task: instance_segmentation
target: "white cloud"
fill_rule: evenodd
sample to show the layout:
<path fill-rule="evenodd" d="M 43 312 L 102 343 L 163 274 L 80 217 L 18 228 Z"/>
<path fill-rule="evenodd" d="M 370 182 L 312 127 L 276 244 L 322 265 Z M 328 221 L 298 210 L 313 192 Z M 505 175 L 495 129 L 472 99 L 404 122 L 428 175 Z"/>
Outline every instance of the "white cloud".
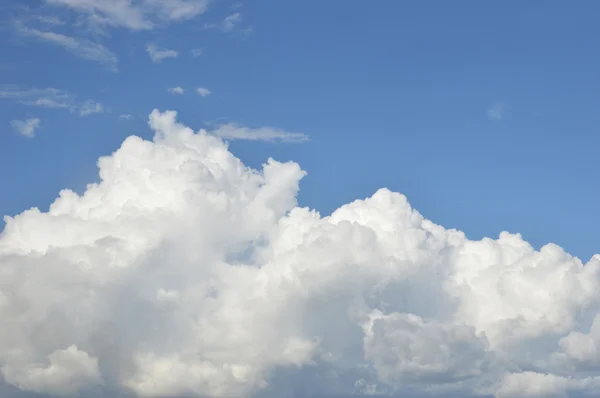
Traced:
<path fill-rule="evenodd" d="M 201 48 L 190 49 L 190 55 L 193 57 L 197 57 L 202 55 L 203 53 L 203 49 Z"/>
<path fill-rule="evenodd" d="M 238 12 L 237 12 L 230 15 L 225 18 L 224 19 L 222 23 L 223 29 L 226 31 L 230 31 L 236 28 L 237 25 L 241 22 L 242 18 L 242 14 Z"/>
<path fill-rule="evenodd" d="M 203 87 L 198 87 L 196 90 L 199 95 L 203 97 L 206 97 L 210 95 L 211 93 L 212 92 L 208 89 Z"/>
<path fill-rule="evenodd" d="M 0 99 L 5 99 L 12 100 L 24 105 L 48 108 L 67 109 L 73 112 L 77 112 L 82 116 L 86 116 L 92 113 L 97 113 L 105 111 L 104 106 L 100 103 L 89 99 L 79 103 L 73 95 L 63 90 L 54 88 L 25 88 L 15 85 L 0 85 Z"/>
<path fill-rule="evenodd" d="M 210 0 L 140 0 L 136 1 L 126 0 L 45 0 L 49 4 L 65 6 L 78 13 L 83 13 L 95 24 L 100 26 L 128 28 L 135 31 L 152 29 L 165 23 L 189 20 L 205 12 Z"/>
<path fill-rule="evenodd" d="M 224 18 L 221 22 L 217 23 L 206 23 L 204 26 L 205 29 L 219 29 L 225 32 L 230 32 L 235 30 L 239 28 L 240 24 L 242 23 L 243 17 L 240 12 L 236 12 L 231 14 Z M 252 28 L 248 27 L 241 31 L 245 33 L 250 33 L 252 30 Z"/>
<path fill-rule="evenodd" d="M 52 98 L 42 97 L 43 98 L 38 98 L 30 102 L 26 102 L 27 105 L 31 105 L 50 108 L 68 108 L 71 106 L 66 103 L 58 101 L 57 100 Z"/>
<path fill-rule="evenodd" d="M 151 58 L 152 62 L 157 63 L 161 62 L 163 59 L 170 58 L 174 58 L 178 56 L 178 52 L 171 49 L 159 48 L 153 44 L 148 44 L 146 49 Z"/>
<path fill-rule="evenodd" d="M 72 95 L 63 90 L 52 88 L 46 88 L 42 89 L 34 88 L 28 89 L 20 87 L 16 85 L 0 85 L 0 98 L 3 99 L 15 100 L 25 105 L 35 106 L 51 108 L 69 108 L 73 106 L 74 100 Z"/>
<path fill-rule="evenodd" d="M 421 397 L 426 396 L 565 397 L 571 394 L 598 394 L 600 370 L 595 354 L 585 352 L 598 337 L 593 319 L 600 313 L 600 254 L 585 264 L 552 243 L 536 250 L 519 235 L 502 232 L 497 239 L 469 240 L 463 233 L 434 224 L 411 207 L 405 196 L 382 188 L 368 199 L 354 201 L 323 217 L 310 209 L 296 207 L 299 183 L 306 173 L 294 162 L 281 163 L 269 158 L 260 171 L 248 168 L 228 150 L 225 142 L 204 129 L 196 133 L 176 121 L 176 113 L 153 111 L 148 122 L 155 133 L 153 141 L 129 136 L 116 152 L 98 160 L 100 183 L 90 184 L 82 196 L 65 189 L 45 213 L 35 208 L 7 220 L 0 238 L 0 371 L 7 382 L 24 390 L 74 396 L 205 397 L 252 397 L 313 396 L 348 396 L 354 393 Z"/>
<path fill-rule="evenodd" d="M 600 377 L 586 377 L 577 379 L 551 374 L 545 374 L 528 371 L 520 373 L 509 373 L 502 381 L 500 386 L 495 395 L 498 398 L 568 398 L 572 392 L 596 391 L 600 386 Z"/>
<path fill-rule="evenodd" d="M 175 95 L 180 95 L 184 94 L 184 90 L 182 87 L 178 86 L 167 89 L 169 90 L 168 91 L 168 92 Z"/>
<path fill-rule="evenodd" d="M 43 24 L 55 26 L 60 26 L 65 25 L 65 22 L 61 19 L 55 16 L 45 15 L 36 15 L 35 18 L 40 22 Z"/>
<path fill-rule="evenodd" d="M 494 104 L 488 109 L 488 117 L 489 119 L 498 121 L 503 119 L 505 110 L 505 106 L 503 102 L 498 102 Z"/>
<path fill-rule="evenodd" d="M 126 120 L 131 120 L 133 119 L 133 115 L 129 114 L 121 114 L 120 116 L 119 114 L 119 119 Z"/>
<path fill-rule="evenodd" d="M 91 100 L 86 100 L 79 108 L 79 112 L 80 116 L 86 116 L 97 113 L 102 113 L 105 111 L 104 107 L 101 103 Z"/>
<path fill-rule="evenodd" d="M 40 126 L 40 118 L 31 118 L 24 120 L 14 120 L 10 123 L 14 130 L 25 137 L 32 138 L 35 136 L 35 132 Z"/>
<path fill-rule="evenodd" d="M 57 45 L 69 51 L 80 58 L 101 63 L 109 70 L 113 72 L 118 72 L 118 61 L 117 56 L 101 44 L 85 39 L 77 38 L 49 31 L 42 31 L 37 29 L 29 28 L 22 24 L 17 23 L 18 30 L 22 34 L 31 37 L 53 44 Z"/>
<path fill-rule="evenodd" d="M 295 133 L 287 132 L 283 130 L 271 127 L 250 128 L 241 126 L 234 123 L 229 123 L 227 124 L 221 125 L 213 131 L 211 133 L 224 139 L 235 140 L 275 141 L 296 142 L 308 141 L 309 137 L 305 134 L 301 133 Z"/>
<path fill-rule="evenodd" d="M 76 395 L 80 389 L 101 384 L 101 378 L 97 358 L 92 358 L 84 351 L 79 350 L 74 344 L 65 349 L 58 349 L 48 355 L 48 365 L 31 364 L 26 367 L 17 370 L 10 368 L 3 373 L 8 382 L 22 389 L 61 397 Z"/>

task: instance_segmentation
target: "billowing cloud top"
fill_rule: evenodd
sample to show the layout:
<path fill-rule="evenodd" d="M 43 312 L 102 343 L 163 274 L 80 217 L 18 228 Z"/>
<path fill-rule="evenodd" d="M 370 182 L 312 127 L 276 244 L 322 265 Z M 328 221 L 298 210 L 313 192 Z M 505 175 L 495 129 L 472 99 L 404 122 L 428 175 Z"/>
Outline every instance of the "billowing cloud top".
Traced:
<path fill-rule="evenodd" d="M 0 238 L 0 369 L 6 382 L 22 390 L 58 396 L 219 397 L 272 397 L 365 394 L 525 397 L 558 397 L 594 391 L 600 387 L 600 320 L 599 316 L 600 255 L 583 264 L 552 243 L 536 251 L 518 235 L 502 233 L 498 239 L 468 240 L 463 233 L 438 226 L 414 211 L 403 195 L 383 189 L 367 199 L 344 205 L 327 218 L 296 204 L 296 193 L 304 173 L 297 164 L 269 160 L 260 171 L 249 169 L 233 156 L 220 138 L 202 131 L 197 133 L 176 122 L 176 113 L 153 111 L 148 124 L 157 132 L 152 142 L 129 136 L 115 153 L 99 160 L 100 183 L 89 185 L 83 196 L 64 189 L 46 214 L 34 208 L 7 220 Z"/>

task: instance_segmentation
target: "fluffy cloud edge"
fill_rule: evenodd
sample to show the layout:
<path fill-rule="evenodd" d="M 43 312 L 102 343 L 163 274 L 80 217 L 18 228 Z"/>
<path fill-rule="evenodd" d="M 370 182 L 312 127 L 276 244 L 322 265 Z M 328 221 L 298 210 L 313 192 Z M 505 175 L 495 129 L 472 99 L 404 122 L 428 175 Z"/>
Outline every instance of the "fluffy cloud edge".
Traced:
<path fill-rule="evenodd" d="M 268 160 L 260 171 L 245 167 L 213 131 L 194 131 L 176 121 L 176 113 L 154 111 L 148 121 L 155 134 L 152 142 L 129 136 L 118 150 L 98 161 L 100 182 L 89 185 L 83 196 L 64 189 L 47 213 L 32 209 L 7 220 L 0 237 L 0 271 L 5 284 L 0 285 L 0 356 L 3 378 L 25 390 L 59 394 L 85 394 L 86 389 L 115 389 L 145 397 L 174 396 L 247 396 L 276 397 L 301 385 L 313 385 L 313 393 L 328 396 L 355 392 L 418 396 L 434 394 L 517 396 L 565 396 L 573 391 L 590 392 L 597 388 L 596 358 L 579 355 L 589 340 L 599 340 L 598 328 L 585 320 L 599 316 L 600 254 L 585 264 L 551 243 L 536 251 L 517 234 L 501 233 L 498 239 L 468 240 L 463 233 L 436 225 L 414 210 L 403 195 L 382 188 L 369 198 L 348 203 L 324 218 L 313 210 L 296 207 L 299 182 L 306 174 L 296 163 Z"/>

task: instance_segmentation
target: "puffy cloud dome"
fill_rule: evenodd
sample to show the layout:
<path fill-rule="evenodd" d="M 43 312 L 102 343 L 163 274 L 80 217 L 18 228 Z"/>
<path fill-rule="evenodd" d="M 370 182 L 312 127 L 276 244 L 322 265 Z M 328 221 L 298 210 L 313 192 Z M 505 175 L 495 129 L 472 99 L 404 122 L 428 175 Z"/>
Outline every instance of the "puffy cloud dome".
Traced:
<path fill-rule="evenodd" d="M 371 197 L 342 206 L 327 218 L 296 204 L 299 182 L 305 175 L 298 164 L 268 160 L 260 171 L 250 169 L 233 156 L 221 139 L 204 131 L 195 132 L 176 122 L 176 113 L 153 111 L 148 123 L 156 133 L 152 142 L 129 136 L 115 153 L 98 160 L 100 183 L 89 185 L 82 196 L 65 189 L 45 213 L 34 208 L 7 220 L 0 238 L 0 369 L 6 383 L 23 391 L 59 396 L 218 397 L 271 397 L 364 394 L 524 397 L 563 397 L 575 392 L 591 392 L 600 387 L 600 323 L 598 315 L 600 255 L 585 264 L 552 243 L 537 251 L 519 236 L 503 232 L 498 239 L 468 240 L 463 233 L 438 226 L 413 210 L 404 196 L 382 188 Z"/>

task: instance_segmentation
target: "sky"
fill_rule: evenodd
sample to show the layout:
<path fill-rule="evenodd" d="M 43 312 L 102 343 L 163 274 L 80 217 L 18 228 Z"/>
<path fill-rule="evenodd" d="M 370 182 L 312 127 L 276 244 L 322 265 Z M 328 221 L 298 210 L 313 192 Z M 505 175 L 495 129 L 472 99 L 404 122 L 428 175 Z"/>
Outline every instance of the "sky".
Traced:
<path fill-rule="evenodd" d="M 598 49 L 600 3 L 592 1 L 401 1 L 365 1 L 85 0 L 11 0 L 0 2 L 0 215 L 5 215 L 0 236 L 0 388 L 6 396 L 287 397 L 367 395 L 421 396 L 552 397 L 586 396 L 600 387 L 600 255 L 600 186 L 597 179 L 600 117 L 600 53 Z"/>

